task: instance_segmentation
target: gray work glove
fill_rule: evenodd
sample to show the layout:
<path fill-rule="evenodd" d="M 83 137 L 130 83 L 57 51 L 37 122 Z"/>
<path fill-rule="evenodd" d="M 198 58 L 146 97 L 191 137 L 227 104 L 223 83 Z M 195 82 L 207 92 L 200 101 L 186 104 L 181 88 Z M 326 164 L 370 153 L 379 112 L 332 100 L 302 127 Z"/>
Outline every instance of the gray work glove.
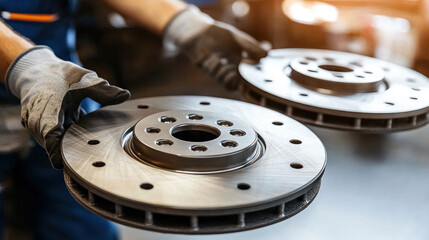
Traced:
<path fill-rule="evenodd" d="M 230 25 L 216 21 L 207 15 L 199 11 L 196 7 L 192 5 L 176 15 L 169 23 L 164 32 L 164 46 L 170 50 L 179 50 L 183 52 L 195 63 L 207 73 L 222 83 L 227 87 L 233 89 L 237 87 L 239 80 L 238 65 L 243 57 L 243 53 L 249 58 L 257 61 L 261 58 L 265 57 L 267 53 L 254 38 Z"/>
<path fill-rule="evenodd" d="M 40 46 L 36 46 L 24 52 L 14 60 L 6 75 L 6 85 L 12 94 L 21 99 L 21 122 L 23 126 L 27 128 L 41 146 L 45 148 L 48 154 L 54 168 L 58 169 L 62 168 L 62 155 L 60 150 L 61 138 L 68 127 L 79 118 L 79 105 L 84 98 L 88 97 L 98 102 L 103 105 L 117 104 L 125 101 L 130 97 L 130 93 L 126 90 L 114 86 L 110 86 L 106 80 L 99 78 L 95 72 L 82 68 L 75 64 L 57 58 L 54 54 L 48 47 Z"/>

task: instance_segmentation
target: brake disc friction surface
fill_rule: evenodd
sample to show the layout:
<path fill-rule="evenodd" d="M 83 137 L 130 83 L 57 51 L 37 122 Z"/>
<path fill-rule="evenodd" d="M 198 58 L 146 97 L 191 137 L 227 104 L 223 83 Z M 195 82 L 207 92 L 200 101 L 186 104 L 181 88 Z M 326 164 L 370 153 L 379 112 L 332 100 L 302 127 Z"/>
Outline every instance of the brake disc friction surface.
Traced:
<path fill-rule="evenodd" d="M 63 139 L 62 150 L 65 161 L 65 176 L 67 187 L 76 200 L 92 211 L 108 219 L 131 226 L 155 231 L 197 234 L 242 231 L 278 222 L 294 215 L 306 207 L 317 194 L 326 161 L 325 149 L 319 139 L 303 125 L 277 112 L 248 103 L 211 97 L 175 96 L 138 99 L 115 106 L 110 106 L 83 117 L 67 131 Z"/>
<path fill-rule="evenodd" d="M 410 129 L 422 126 L 429 121 L 429 81 L 425 76 L 407 68 L 381 60 L 349 53 L 324 50 L 304 49 L 281 49 L 270 51 L 269 56 L 261 60 L 261 64 L 257 65 L 242 63 L 239 67 L 240 73 L 244 79 L 241 89 L 245 97 L 251 101 L 281 112 L 300 121 L 319 126 L 348 130 L 374 132 L 386 132 Z"/>

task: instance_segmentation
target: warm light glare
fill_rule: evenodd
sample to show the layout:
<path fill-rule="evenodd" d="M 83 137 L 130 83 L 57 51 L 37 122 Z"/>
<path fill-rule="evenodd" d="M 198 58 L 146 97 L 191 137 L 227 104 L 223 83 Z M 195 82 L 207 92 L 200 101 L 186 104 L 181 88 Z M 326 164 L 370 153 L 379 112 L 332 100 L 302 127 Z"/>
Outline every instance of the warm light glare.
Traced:
<path fill-rule="evenodd" d="M 402 18 L 392 17 L 380 15 L 374 15 L 373 18 L 373 27 L 379 29 L 390 30 L 390 31 L 406 33 L 410 31 L 411 25 L 410 27 L 410 22 L 406 19 Z"/>
<path fill-rule="evenodd" d="M 317 1 L 308 2 L 296 1 L 285 0 L 282 5 L 282 9 L 285 15 L 294 21 L 306 24 L 311 24 L 327 22 L 335 22 L 338 18 L 338 10 L 336 7 L 329 4 Z"/>
<path fill-rule="evenodd" d="M 250 7 L 248 3 L 246 1 L 238 0 L 233 3 L 231 8 L 233 13 L 236 17 L 242 17 L 246 16 L 249 12 L 250 11 Z"/>

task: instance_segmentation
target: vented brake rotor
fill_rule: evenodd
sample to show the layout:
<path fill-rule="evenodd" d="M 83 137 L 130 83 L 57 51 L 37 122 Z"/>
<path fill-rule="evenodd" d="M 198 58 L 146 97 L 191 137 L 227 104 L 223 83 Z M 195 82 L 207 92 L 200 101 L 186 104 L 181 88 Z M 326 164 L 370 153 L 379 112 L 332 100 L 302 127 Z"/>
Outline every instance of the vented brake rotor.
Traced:
<path fill-rule="evenodd" d="M 105 218 L 130 226 L 154 231 L 193 234 L 221 233 L 248 230 L 277 222 L 293 216 L 310 204 L 317 194 L 326 162 L 326 151 L 319 139 L 303 125 L 277 112 L 255 105 L 238 101 L 209 97 L 187 96 L 171 96 L 139 99 L 103 108 L 82 118 L 67 131 L 62 141 L 66 184 L 73 197 L 86 208 Z"/>
<path fill-rule="evenodd" d="M 239 67 L 240 73 L 244 79 L 241 90 L 245 97 L 253 102 L 281 112 L 300 121 L 319 126 L 339 129 L 370 132 L 385 132 L 411 129 L 423 126 L 429 121 L 429 81 L 425 76 L 407 68 L 381 60 L 349 53 L 324 50 L 304 49 L 281 49 L 270 51 L 269 55 L 257 65 L 242 63 Z"/>

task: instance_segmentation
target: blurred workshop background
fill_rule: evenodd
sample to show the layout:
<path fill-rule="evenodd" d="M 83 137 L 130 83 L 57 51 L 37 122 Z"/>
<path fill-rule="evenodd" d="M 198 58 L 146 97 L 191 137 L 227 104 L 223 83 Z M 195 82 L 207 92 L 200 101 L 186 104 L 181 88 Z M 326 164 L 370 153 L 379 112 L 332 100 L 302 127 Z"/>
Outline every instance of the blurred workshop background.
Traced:
<path fill-rule="evenodd" d="M 421 0 L 326 0 L 322 1 L 296 0 L 190 0 L 215 19 L 229 23 L 249 33 L 257 39 L 271 44 L 273 48 L 310 48 L 327 49 L 350 52 L 370 56 L 389 61 L 412 68 L 424 74 L 429 75 L 429 49 L 426 45 L 429 39 L 429 1 Z M 133 24 L 110 10 L 99 1 L 82 1 L 77 22 L 78 40 L 77 44 L 82 63 L 87 67 L 94 70 L 110 81 L 124 87 L 131 87 L 135 97 L 171 94 L 210 94 L 211 88 L 204 88 L 205 84 L 213 84 L 205 81 L 200 84 L 189 83 L 193 88 L 188 87 L 188 82 L 180 82 L 180 87 L 168 90 L 159 86 L 168 86 L 161 81 L 168 81 L 174 75 L 174 82 L 178 81 L 177 76 L 181 76 L 185 79 L 196 79 L 205 78 L 201 75 L 193 76 L 198 70 L 189 64 L 183 56 L 174 56 L 164 52 L 159 38 L 143 29 L 135 28 Z M 201 85 L 202 89 L 194 87 Z M 144 92 L 137 91 L 136 87 Z"/>
<path fill-rule="evenodd" d="M 428 126 L 423 129 L 388 135 L 364 135 L 312 128 L 325 144 L 328 151 L 328 164 L 323 185 L 313 205 L 297 216 L 284 222 L 260 230 L 217 236 L 186 236 L 152 233 L 121 226 L 122 239 L 290 239 L 429 239 L 429 222 L 428 191 L 429 175 L 428 130 Z M 191 1 L 214 18 L 234 25 L 274 48 L 308 48 L 329 49 L 357 53 L 393 62 L 411 68 L 429 77 L 429 0 L 196 0 Z M 77 47 L 82 65 L 96 71 L 100 76 L 119 86 L 130 89 L 133 98 L 153 96 L 186 94 L 216 96 L 244 100 L 238 92 L 228 92 L 219 84 L 205 75 L 184 56 L 164 51 L 160 38 L 144 29 L 138 28 L 118 14 L 112 11 L 99 0 L 81 0 L 77 17 Z M 16 216 L 9 227 L 9 239 L 26 239 L 25 228 L 31 223 L 27 206 L 18 205 L 9 209 L 9 215 Z M 14 196 L 29 196 L 23 185 Z M 19 203 L 19 199 L 13 199 L 14 203 Z"/>

